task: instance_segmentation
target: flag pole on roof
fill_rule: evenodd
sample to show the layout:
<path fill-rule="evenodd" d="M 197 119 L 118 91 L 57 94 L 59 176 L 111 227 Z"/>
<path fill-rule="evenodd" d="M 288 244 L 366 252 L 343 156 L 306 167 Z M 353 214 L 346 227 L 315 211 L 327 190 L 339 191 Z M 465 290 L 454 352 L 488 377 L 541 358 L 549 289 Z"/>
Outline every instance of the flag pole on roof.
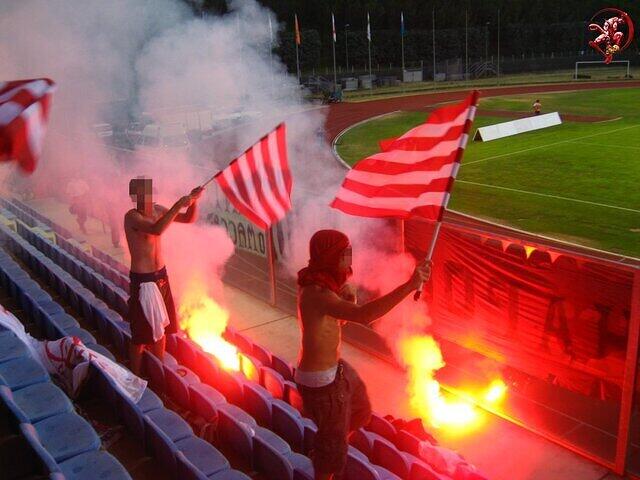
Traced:
<path fill-rule="evenodd" d="M 382 218 L 405 218 L 420 217 L 435 223 L 434 231 L 427 249 L 426 260 L 431 260 L 440 231 L 441 223 L 468 139 L 468 135 L 475 115 L 479 92 L 474 90 L 462 102 L 444 106 L 433 111 L 425 123 L 417 126 L 400 137 L 381 141 L 381 151 L 358 162 L 348 173 L 331 206 L 351 215 Z M 420 298 L 421 288 L 416 291 L 415 300 Z"/>

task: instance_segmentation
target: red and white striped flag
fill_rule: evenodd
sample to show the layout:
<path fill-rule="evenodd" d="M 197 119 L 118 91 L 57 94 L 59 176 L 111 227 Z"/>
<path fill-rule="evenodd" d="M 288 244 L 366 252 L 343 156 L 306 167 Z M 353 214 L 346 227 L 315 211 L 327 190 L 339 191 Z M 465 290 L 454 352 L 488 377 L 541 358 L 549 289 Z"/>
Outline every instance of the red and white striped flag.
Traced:
<path fill-rule="evenodd" d="M 231 162 L 229 166 L 217 174 L 215 179 L 229 200 L 237 210 L 260 228 L 265 230 L 278 221 L 282 219 L 291 208 L 291 199 L 292 180 L 287 157 L 286 130 L 284 122 L 237 158 Z"/>
<path fill-rule="evenodd" d="M 381 142 L 382 152 L 370 156 L 360 161 L 348 173 L 331 206 L 351 215 L 370 217 L 387 217 L 406 218 L 418 216 L 434 221 L 440 220 L 447 203 L 460 163 L 474 116 L 479 93 L 475 90 L 463 101 L 457 104 L 445 106 L 433 111 L 425 123 L 414 128 L 398 138 Z"/>
<path fill-rule="evenodd" d="M 16 81 L 0 82 L 0 161 L 16 160 L 24 171 L 30 173 L 34 171 L 41 152 L 50 109 L 52 94 L 55 88 L 54 82 L 48 79 L 33 79 Z"/>

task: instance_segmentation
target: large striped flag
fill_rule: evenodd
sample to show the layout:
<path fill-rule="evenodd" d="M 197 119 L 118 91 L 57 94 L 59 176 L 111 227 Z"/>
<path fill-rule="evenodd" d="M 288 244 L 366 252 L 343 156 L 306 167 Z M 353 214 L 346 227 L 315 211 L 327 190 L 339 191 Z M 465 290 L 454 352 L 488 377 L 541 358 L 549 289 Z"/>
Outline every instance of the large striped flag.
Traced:
<path fill-rule="evenodd" d="M 259 227 L 264 230 L 283 218 L 291 208 L 290 198 L 292 186 L 292 181 L 287 156 L 286 131 L 285 124 L 283 123 L 231 162 L 229 166 L 216 175 L 215 179 L 229 200 L 237 210 Z"/>
<path fill-rule="evenodd" d="M 50 108 L 52 95 L 55 88 L 54 82 L 48 79 L 33 79 L 5 82 L 0 82 L 0 161 L 16 160 L 21 168 L 26 172 L 30 173 L 34 171 L 42 149 Z"/>
<path fill-rule="evenodd" d="M 440 221 L 456 176 L 474 116 L 479 93 L 475 90 L 463 102 L 442 107 L 433 111 L 425 123 L 414 128 L 398 138 L 381 142 L 382 152 L 370 156 L 360 161 L 348 173 L 331 206 L 351 215 L 370 217 L 387 217 L 406 218 L 417 216 L 434 221 Z"/>

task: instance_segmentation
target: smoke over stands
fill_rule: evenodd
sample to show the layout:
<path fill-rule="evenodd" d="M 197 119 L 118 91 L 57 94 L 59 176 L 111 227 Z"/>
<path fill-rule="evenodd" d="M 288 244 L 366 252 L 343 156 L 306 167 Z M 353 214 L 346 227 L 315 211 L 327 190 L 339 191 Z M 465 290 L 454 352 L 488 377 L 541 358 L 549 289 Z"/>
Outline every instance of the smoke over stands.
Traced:
<path fill-rule="evenodd" d="M 34 175 L 25 179 L 14 175 L 2 185 L 33 189 L 38 195 L 66 200 L 65 187 L 72 179 L 82 178 L 92 187 L 95 210 L 110 209 L 119 220 L 131 206 L 127 185 L 130 178 L 141 175 L 153 177 L 157 201 L 167 206 L 199 184 L 283 120 L 287 122 L 289 158 L 294 174 L 293 212 L 289 215 L 286 268 L 293 274 L 308 260 L 308 240 L 315 229 L 339 228 L 349 235 L 354 247 L 354 281 L 372 293 L 385 292 L 409 278 L 415 262 L 410 257 L 395 255 L 396 232 L 383 221 L 350 218 L 327 207 L 344 175 L 323 136 L 325 109 L 306 102 L 297 81 L 271 51 L 269 19 L 276 30 L 279 24 L 273 13 L 251 0 L 230 1 L 228 15 L 201 19 L 182 3 L 174 0 L 114 0 L 107 2 L 87 2 L 83 0 L 10 0 L 0 3 L 0 70 L 4 80 L 49 76 L 58 83 L 42 162 Z M 196 225 L 171 226 L 164 241 L 165 255 L 178 303 L 192 285 L 206 286 L 207 293 L 223 304 L 219 279 L 223 266 L 234 250 L 226 231 L 202 221 Z M 422 329 L 428 321 L 424 303 L 408 300 L 376 326 L 396 352 L 399 339 Z M 142 145 L 127 153 L 125 129 L 135 122 L 160 125 L 182 123 L 190 130 L 190 146 L 181 145 L 184 134 L 173 132 L 166 141 L 181 148 Z M 113 137 L 98 138 L 94 126 L 106 122 L 114 128 Z M 204 194 L 202 209 L 212 208 L 215 185 Z"/>

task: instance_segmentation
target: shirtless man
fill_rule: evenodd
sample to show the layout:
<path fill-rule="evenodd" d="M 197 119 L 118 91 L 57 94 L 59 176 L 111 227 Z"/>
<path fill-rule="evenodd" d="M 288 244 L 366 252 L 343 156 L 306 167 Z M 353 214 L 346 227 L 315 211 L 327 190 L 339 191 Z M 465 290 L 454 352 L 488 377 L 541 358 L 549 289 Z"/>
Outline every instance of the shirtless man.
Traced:
<path fill-rule="evenodd" d="M 175 308 L 161 251 L 161 235 L 173 221 L 184 223 L 194 223 L 197 214 L 196 203 L 202 192 L 200 187 L 193 190 L 190 194 L 179 199 L 170 209 L 152 203 L 152 179 L 137 178 L 130 180 L 129 193 L 137 203 L 137 207 L 128 211 L 125 216 L 124 225 L 126 237 L 131 257 L 129 310 L 128 314 L 132 338 L 129 352 L 131 369 L 134 374 L 140 375 L 142 354 L 145 347 L 149 347 L 154 355 L 162 360 L 165 349 L 165 333 L 177 333 L 177 322 Z M 186 212 L 180 213 L 183 208 L 187 208 Z"/>
<path fill-rule="evenodd" d="M 541 108 L 542 106 L 539 99 L 536 99 L 532 106 L 532 107 L 534 111 L 534 115 L 540 115 L 541 113 Z"/>
<path fill-rule="evenodd" d="M 337 480 L 341 478 L 346 463 L 349 433 L 369 423 L 371 408 L 365 385 L 353 368 L 339 357 L 341 326 L 348 321 L 368 325 L 388 312 L 430 277 L 430 264 L 418 265 L 410 279 L 389 293 L 362 305 L 357 305 L 355 291 L 346 281 L 351 274 L 351 248 L 349 240 L 343 233 L 332 230 L 323 230 L 315 233 L 311 239 L 309 265 L 298 273 L 298 314 L 302 336 L 302 348 L 298 367 L 295 373 L 295 380 L 302 396 L 305 413 L 315 421 L 318 427 L 312 456 L 316 480 Z"/>

